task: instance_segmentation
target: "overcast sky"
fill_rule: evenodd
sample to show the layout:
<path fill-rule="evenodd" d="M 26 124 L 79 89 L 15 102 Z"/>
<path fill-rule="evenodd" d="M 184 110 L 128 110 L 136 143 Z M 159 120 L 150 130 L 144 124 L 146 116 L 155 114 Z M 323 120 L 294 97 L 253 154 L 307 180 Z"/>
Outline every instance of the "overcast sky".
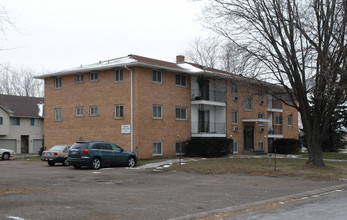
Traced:
<path fill-rule="evenodd" d="M 6 32 L 6 40 L 1 38 L 0 47 L 7 50 L 0 50 L 0 63 L 7 63 L 15 67 L 25 67 L 30 68 L 40 73 L 60 70 L 85 64 L 95 63 L 101 60 L 105 60 L 133 54 L 175 62 L 176 55 L 182 54 L 184 50 L 195 38 L 207 35 L 207 31 L 201 25 L 198 18 L 205 1 L 185 0 L 0 0 L 0 5 L 6 9 L 15 27 L 9 27 Z"/>

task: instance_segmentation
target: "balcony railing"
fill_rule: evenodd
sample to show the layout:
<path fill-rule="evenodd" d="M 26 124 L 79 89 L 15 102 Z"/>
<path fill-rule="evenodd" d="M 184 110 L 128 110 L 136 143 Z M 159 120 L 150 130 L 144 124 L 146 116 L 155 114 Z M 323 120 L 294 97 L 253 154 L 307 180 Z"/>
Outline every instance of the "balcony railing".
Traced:
<path fill-rule="evenodd" d="M 203 133 L 212 134 L 226 134 L 226 123 L 222 122 L 192 122 L 191 125 L 192 125 L 191 130 L 192 134 L 199 134 Z"/>
<path fill-rule="evenodd" d="M 280 125 L 276 125 L 273 127 L 269 128 L 268 133 L 268 134 L 275 135 L 279 135 L 283 134 L 282 131 L 282 126 Z"/>
<path fill-rule="evenodd" d="M 192 100 L 203 100 L 219 102 L 225 102 L 226 98 L 225 96 L 225 92 L 221 91 L 210 90 L 206 92 L 202 92 L 199 90 L 192 90 L 191 92 L 192 96 Z"/>

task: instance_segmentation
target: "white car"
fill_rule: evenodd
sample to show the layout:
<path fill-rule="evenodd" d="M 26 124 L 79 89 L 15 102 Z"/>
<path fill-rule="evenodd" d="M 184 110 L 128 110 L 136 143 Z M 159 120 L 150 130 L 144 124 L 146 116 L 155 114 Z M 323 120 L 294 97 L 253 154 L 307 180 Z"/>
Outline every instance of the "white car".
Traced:
<path fill-rule="evenodd" d="M 16 158 L 15 157 L 15 152 L 12 150 L 1 148 L 0 149 L 0 156 L 2 160 L 7 160 Z"/>

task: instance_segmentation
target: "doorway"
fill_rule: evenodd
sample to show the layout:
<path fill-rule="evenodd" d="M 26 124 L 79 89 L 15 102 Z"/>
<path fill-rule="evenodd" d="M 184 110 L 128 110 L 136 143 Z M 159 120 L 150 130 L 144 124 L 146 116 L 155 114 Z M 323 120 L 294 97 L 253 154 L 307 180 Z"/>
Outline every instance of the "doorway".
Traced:
<path fill-rule="evenodd" d="M 25 153 L 25 154 L 29 153 L 29 136 L 27 135 L 22 135 L 21 138 L 21 153 Z"/>
<path fill-rule="evenodd" d="M 253 126 L 244 126 L 244 149 L 247 150 L 253 150 L 254 148 L 254 130 Z"/>

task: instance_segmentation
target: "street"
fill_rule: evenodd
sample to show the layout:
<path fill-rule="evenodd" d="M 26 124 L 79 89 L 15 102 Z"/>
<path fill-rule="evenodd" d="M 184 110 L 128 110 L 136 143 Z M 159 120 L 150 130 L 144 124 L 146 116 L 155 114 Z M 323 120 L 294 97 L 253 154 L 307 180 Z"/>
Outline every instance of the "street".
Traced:
<path fill-rule="evenodd" d="M 178 218 L 205 212 L 257 202 L 337 185 L 344 184 L 346 181 L 321 181 L 287 177 L 272 177 L 237 175 L 218 175 L 179 171 L 161 171 L 157 169 L 144 169 L 140 167 L 132 169 L 116 167 L 93 170 L 88 168 L 78 169 L 58 165 L 50 168 L 46 162 L 36 161 L 24 161 L 14 160 L 12 161 L 0 161 L 0 219 L 133 219 L 163 219 Z"/>

